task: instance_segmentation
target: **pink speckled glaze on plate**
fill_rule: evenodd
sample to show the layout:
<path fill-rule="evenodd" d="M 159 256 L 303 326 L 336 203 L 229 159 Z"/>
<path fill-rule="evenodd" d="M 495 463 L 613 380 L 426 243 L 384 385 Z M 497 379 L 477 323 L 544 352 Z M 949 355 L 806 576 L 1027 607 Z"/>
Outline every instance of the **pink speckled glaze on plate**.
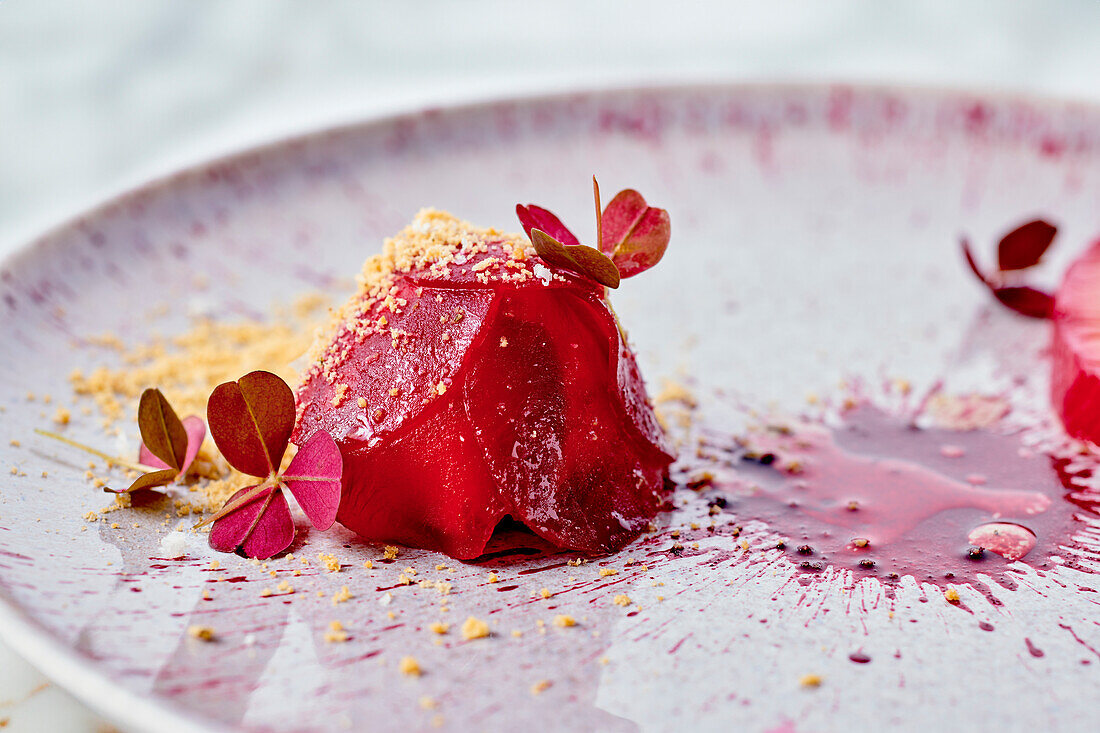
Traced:
<path fill-rule="evenodd" d="M 523 534 L 498 537 L 490 558 L 470 564 L 407 548 L 393 565 L 344 529 L 318 534 L 299 526 L 298 555 L 333 552 L 345 566 L 335 575 L 282 558 L 269 563 L 279 576 L 205 547 L 205 535 L 191 535 L 182 560 L 159 560 L 160 515 L 125 537 L 81 516 L 107 503 L 84 479 L 82 459 L 32 435 L 53 413 L 26 393 L 69 395 L 66 375 L 103 357 L 78 345 L 81 336 L 112 330 L 128 342 L 183 329 L 191 312 L 256 316 L 302 292 L 337 286 L 423 205 L 443 208 L 479 223 L 515 230 L 514 203 L 541 202 L 572 223 L 590 220 L 592 172 L 607 192 L 634 186 L 673 217 L 673 243 L 660 267 L 624 284 L 612 297 L 654 392 L 664 376 L 688 382 L 701 400 L 700 419 L 736 431 L 747 419 L 732 403 L 778 411 L 803 411 L 808 394 L 837 399 L 840 382 L 906 378 L 918 394 L 941 379 L 953 391 L 1011 392 L 1020 413 L 1044 421 L 1048 327 L 993 309 L 961 264 L 956 237 L 964 230 L 983 243 L 1029 215 L 1044 214 L 1061 225 L 1060 241 L 1045 271 L 1050 279 L 1100 230 L 1100 110 L 1068 103 L 859 87 L 709 86 L 587 93 L 429 111 L 315 134 L 205 165 L 141 189 L 58 229 L 3 263 L 0 273 L 0 634 L 60 682 L 121 725 L 144 730 L 201 730 L 221 726 L 258 730 L 409 729 L 727 730 L 982 729 L 1080 729 L 1100 695 L 1100 577 L 1061 566 L 1041 573 L 1019 562 L 1012 586 L 962 587 L 963 604 L 947 605 L 938 587 L 909 580 L 889 592 L 874 579 L 828 570 L 808 582 L 782 553 L 716 533 L 683 541 L 700 545 L 674 554 L 667 531 L 579 567 Z M 407 566 L 454 586 L 445 600 L 436 588 L 392 585 Z M 457 628 L 471 614 L 490 622 L 492 637 L 464 642 Z M 75 420 L 69 435 L 102 445 L 96 426 Z M 186 635 L 190 624 L 212 626 L 219 640 L 206 645 Z M 343 645 L 322 640 L 334 618 L 351 634 Z M 405 654 L 418 658 L 423 676 L 403 677 L 397 664 Z M 662 526 L 690 521 L 696 504 L 690 506 L 660 519 Z M 286 577 L 297 592 L 261 597 Z M 197 271 L 214 285 L 199 294 L 189 288 Z M 755 543 L 766 531 L 747 522 L 742 536 Z M 354 597 L 336 606 L 330 596 L 346 584 Z M 554 626 L 558 613 L 574 616 L 577 627 Z M 821 675 L 820 688 L 799 685 L 805 674 Z M 442 637 L 427 628 L 440 619 L 452 626 Z"/>

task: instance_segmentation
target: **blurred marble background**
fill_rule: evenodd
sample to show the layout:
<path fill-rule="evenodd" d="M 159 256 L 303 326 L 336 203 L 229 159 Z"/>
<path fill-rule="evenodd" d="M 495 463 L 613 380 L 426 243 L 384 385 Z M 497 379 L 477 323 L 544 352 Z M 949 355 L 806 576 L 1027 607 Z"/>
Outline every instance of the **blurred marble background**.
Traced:
<path fill-rule="evenodd" d="M 942 86 L 1066 96 L 1100 103 L 1100 4 L 1090 0 L 928 0 L 918 3 L 883 0 L 774 0 L 768 3 L 718 1 L 584 0 L 532 3 L 509 0 L 423 0 L 413 3 L 256 0 L 103 0 L 93 3 L 0 0 L 0 257 L 64 218 L 149 178 L 217 154 L 308 129 L 386 112 L 468 99 L 613 84 L 691 80 L 837 80 Z M 0 644 L 0 725 L 7 731 L 100 730 L 105 724 Z"/>

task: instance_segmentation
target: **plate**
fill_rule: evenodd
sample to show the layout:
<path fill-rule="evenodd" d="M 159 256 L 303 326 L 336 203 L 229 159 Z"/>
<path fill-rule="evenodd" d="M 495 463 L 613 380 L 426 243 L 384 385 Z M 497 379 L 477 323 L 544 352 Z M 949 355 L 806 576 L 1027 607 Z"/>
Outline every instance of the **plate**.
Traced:
<path fill-rule="evenodd" d="M 620 90 L 515 100 L 415 113 L 313 134 L 197 167 L 130 193 L 57 229 L 4 262 L 0 276 L 0 469 L 0 630 L 6 641 L 86 702 L 125 727 L 150 730 L 512 728 L 623 730 L 850 730 L 855 727 L 1073 730 L 1092 714 L 1100 688 L 1099 576 L 1069 567 L 1012 566 L 1012 583 L 1000 577 L 959 584 L 960 603 L 944 600 L 943 585 L 904 578 L 894 586 L 833 567 L 811 577 L 775 545 L 774 532 L 726 509 L 724 523 L 744 522 L 744 534 L 686 532 L 678 552 L 671 533 L 694 517 L 698 494 L 682 489 L 655 531 L 620 553 L 580 564 L 515 532 L 496 538 L 491 555 L 467 564 L 409 548 L 387 565 L 380 549 L 342 530 L 304 535 L 295 552 L 313 561 L 274 559 L 266 569 L 207 549 L 203 534 L 189 535 L 183 559 L 160 559 L 160 538 L 174 526 L 137 512 L 133 531 L 83 519 L 107 501 L 84 477 L 84 458 L 36 435 L 60 405 L 73 408 L 70 436 L 102 444 L 103 435 L 70 394 L 69 373 L 111 359 L 87 337 L 109 331 L 130 344 L 182 331 L 197 313 L 261 318 L 299 294 L 324 290 L 338 301 L 363 260 L 426 205 L 484 224 L 514 230 L 514 203 L 539 201 L 574 223 L 591 219 L 589 175 L 598 173 L 605 192 L 634 186 L 672 214 L 674 241 L 662 265 L 625 285 L 612 296 L 654 393 L 666 378 L 690 390 L 699 405 L 690 422 L 732 435 L 761 414 L 802 415 L 842 400 L 858 384 L 883 411 L 904 412 L 906 399 L 939 385 L 953 393 L 1009 394 L 1030 422 L 1043 424 L 1048 326 L 996 310 L 962 265 L 957 238 L 967 232 L 986 258 L 997 236 L 1029 216 L 1043 214 L 1059 223 L 1059 243 L 1040 277 L 1052 279 L 1100 228 L 1100 109 L 1064 102 L 871 87 L 717 85 Z M 490 623 L 491 637 L 464 641 L 457 629 L 471 615 Z M 193 624 L 214 628 L 217 641 L 205 643 L 187 634 Z M 347 627 L 346 643 L 324 641 L 333 619 Z M 400 674 L 404 656 L 417 658 L 422 676 Z M 314 558 L 333 553 L 342 569 L 329 573 Z M 418 569 L 415 583 L 396 585 L 406 566 Z M 262 592 L 291 579 L 295 592 Z M 429 631 L 436 620 L 451 624 L 446 635 Z M 558 615 L 572 615 L 577 626 L 554 625 Z M 333 602 L 343 585 L 353 597 Z"/>

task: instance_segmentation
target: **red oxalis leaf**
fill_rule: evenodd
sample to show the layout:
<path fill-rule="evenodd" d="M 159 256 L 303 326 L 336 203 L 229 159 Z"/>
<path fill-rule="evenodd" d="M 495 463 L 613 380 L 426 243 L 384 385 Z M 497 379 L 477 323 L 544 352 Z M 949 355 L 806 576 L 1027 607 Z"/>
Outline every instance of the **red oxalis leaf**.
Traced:
<path fill-rule="evenodd" d="M 617 288 L 620 283 L 619 271 L 613 262 L 597 249 L 583 245 L 564 245 L 540 229 L 532 229 L 530 236 L 537 254 L 545 261 L 552 266 L 582 275 L 610 288 Z"/>
<path fill-rule="evenodd" d="M 641 194 L 631 188 L 618 193 L 607 206 L 600 217 L 601 235 L 601 246 L 604 252 L 610 256 L 619 269 L 622 277 L 631 277 L 656 265 L 664 255 L 671 237 L 670 218 L 666 210 L 648 206 Z"/>
<path fill-rule="evenodd" d="M 236 492 L 217 513 L 199 523 L 197 527 L 213 522 L 209 541 L 212 548 L 222 551 L 236 551 L 253 558 L 264 559 L 284 551 L 294 539 L 294 526 L 283 489 L 289 490 L 314 526 L 323 530 L 330 528 L 335 521 L 340 502 L 343 464 L 339 448 L 328 432 L 319 431 L 303 444 L 283 475 L 278 472 L 295 420 L 294 395 L 282 378 L 268 372 L 257 371 L 217 387 L 207 402 L 211 433 L 219 449 L 230 464 L 241 472 L 267 479 L 264 483 Z"/>
<path fill-rule="evenodd" d="M 221 552 L 239 552 L 247 557 L 262 560 L 267 559 L 287 549 L 293 541 L 295 533 L 294 525 L 286 499 L 281 490 L 276 487 L 261 492 L 250 502 L 215 521 L 208 540 L 210 547 Z M 236 492 L 227 504 L 239 498 L 257 487 L 251 486 Z"/>
<path fill-rule="evenodd" d="M 516 213 L 526 234 L 530 239 L 532 229 L 540 229 L 564 245 L 579 245 L 580 241 L 553 213 L 541 207 L 531 204 L 525 206 L 516 204 Z"/>
<path fill-rule="evenodd" d="M 175 479 L 179 472 L 175 469 L 171 468 L 167 468 L 142 474 L 125 490 L 116 490 L 108 487 L 104 487 L 105 492 L 118 494 L 129 493 L 145 489 L 152 489 L 167 485 Z"/>
<path fill-rule="evenodd" d="M 138 423 L 143 442 L 151 454 L 157 457 L 167 467 L 179 470 L 184 460 L 188 444 L 188 436 L 179 418 L 159 389 L 151 388 L 144 390 L 140 398 L 138 410 Z"/>
<path fill-rule="evenodd" d="M 1005 235 L 1000 241 L 998 247 L 998 262 L 1000 271 L 1023 270 L 1036 265 L 1053 241 L 1058 229 L 1055 226 L 1043 220 L 1034 220 L 1024 224 Z"/>
<path fill-rule="evenodd" d="M 329 433 L 319 430 L 302 445 L 288 467 L 282 479 L 314 526 L 321 530 L 328 530 L 335 521 L 341 498 L 342 457 L 339 448 Z"/>
<path fill-rule="evenodd" d="M 194 415 L 183 418 L 182 423 L 187 435 L 187 446 L 183 462 L 179 470 L 179 474 L 185 474 L 197 455 L 200 449 L 205 436 L 206 428 L 204 421 L 199 417 Z M 156 468 L 171 468 L 153 454 L 143 441 L 139 450 L 139 463 Z"/>
<path fill-rule="evenodd" d="M 125 459 L 113 457 L 101 451 L 58 434 L 38 429 L 34 432 L 83 450 L 106 460 L 108 467 L 116 465 L 142 473 L 127 489 L 121 490 L 104 487 L 105 492 L 119 494 L 160 487 L 171 483 L 189 467 L 197 454 L 205 433 L 205 426 L 200 418 L 192 416 L 182 423 L 171 406 L 158 389 L 149 388 L 144 390 L 139 400 L 138 421 L 142 442 L 139 451 L 139 462 L 135 464 Z"/>
<path fill-rule="evenodd" d="M 593 192 L 596 211 L 597 248 L 585 247 L 552 212 L 534 205 L 516 205 L 517 217 L 541 258 L 549 264 L 586 276 L 608 287 L 617 288 L 621 278 L 634 276 L 656 265 L 663 258 L 671 237 L 670 219 L 667 211 L 648 205 L 640 193 L 632 189 L 621 190 L 605 208 L 601 208 L 599 184 L 593 175 Z M 607 259 L 605 263 L 597 254 Z"/>
<path fill-rule="evenodd" d="M 130 493 L 141 490 L 157 488 L 169 484 L 189 468 L 200 448 L 205 435 L 205 425 L 201 418 L 190 416 L 183 421 L 179 420 L 178 416 L 159 390 L 152 388 L 144 390 L 139 403 L 138 416 L 139 428 L 143 439 L 139 451 L 139 464 L 156 469 L 139 476 L 126 490 L 103 489 L 110 493 Z"/>
<path fill-rule="evenodd" d="M 288 443 L 295 419 L 295 406 L 293 393 L 287 384 L 277 376 L 267 371 L 254 371 L 233 382 L 224 383 L 215 388 L 208 401 L 207 413 L 211 434 L 220 452 L 232 466 L 243 473 L 259 477 L 271 476 L 278 468 Z"/>
<path fill-rule="evenodd" d="M 986 277 L 979 268 L 973 256 L 968 239 L 964 236 L 961 240 L 961 246 L 968 266 L 973 273 L 990 291 L 1002 305 L 1024 316 L 1042 319 L 1051 318 L 1053 311 L 1053 296 L 1030 286 L 1004 286 Z"/>
<path fill-rule="evenodd" d="M 1003 305 L 1024 316 L 1041 319 L 1048 319 L 1052 316 L 1054 299 L 1050 294 L 1027 286 L 993 288 L 993 294 Z"/>

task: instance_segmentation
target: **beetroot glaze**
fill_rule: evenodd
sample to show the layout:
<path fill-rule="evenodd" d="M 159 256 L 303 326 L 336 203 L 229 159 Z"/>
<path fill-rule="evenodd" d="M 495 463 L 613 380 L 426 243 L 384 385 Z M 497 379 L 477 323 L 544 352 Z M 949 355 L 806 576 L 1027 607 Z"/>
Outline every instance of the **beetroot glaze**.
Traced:
<path fill-rule="evenodd" d="M 368 261 L 367 286 L 350 304 L 299 392 L 298 441 L 321 428 L 334 436 L 344 457 L 343 497 L 337 520 L 365 538 L 439 550 L 460 559 L 480 556 L 498 522 L 510 515 L 556 546 L 583 551 L 611 550 L 624 544 L 646 527 L 664 501 L 664 481 L 671 458 L 646 397 L 641 377 L 602 287 L 581 278 L 549 272 L 521 240 L 476 228 L 432 211 L 422 215 L 387 251 L 382 278 Z"/>

